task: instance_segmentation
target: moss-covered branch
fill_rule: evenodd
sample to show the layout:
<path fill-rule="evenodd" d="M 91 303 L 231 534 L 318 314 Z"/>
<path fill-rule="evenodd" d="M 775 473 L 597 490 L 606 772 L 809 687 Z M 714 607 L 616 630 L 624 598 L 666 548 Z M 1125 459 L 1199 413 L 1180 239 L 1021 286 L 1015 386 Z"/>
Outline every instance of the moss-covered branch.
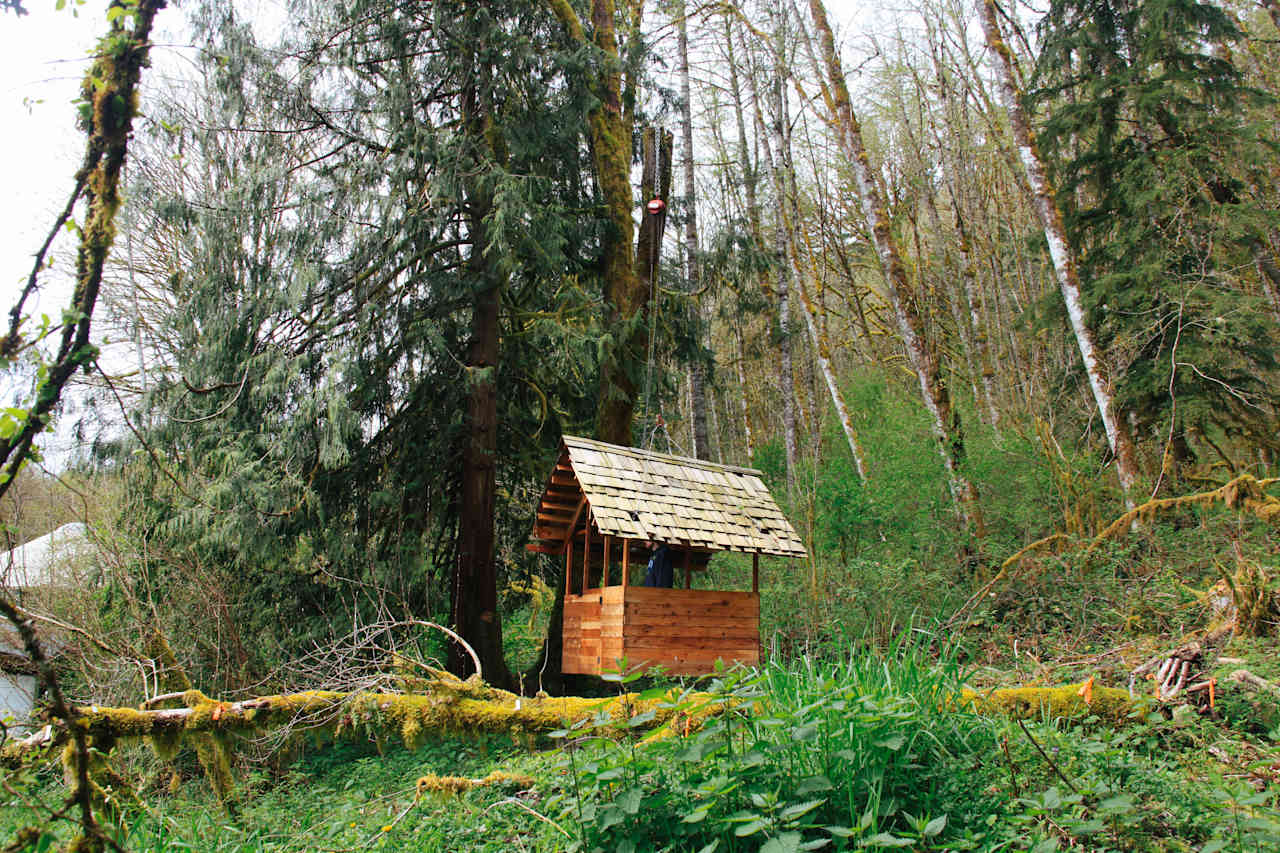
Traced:
<path fill-rule="evenodd" d="M 1244 474 L 1213 490 L 1182 496 L 1151 500 L 1125 513 L 1116 519 L 1095 538 L 1088 549 L 1092 551 L 1106 541 L 1116 539 L 1125 534 L 1136 521 L 1149 522 L 1156 517 L 1169 511 L 1190 506 L 1207 506 L 1220 502 L 1229 508 L 1252 514 L 1264 522 L 1280 525 L 1280 500 L 1266 493 L 1264 489 L 1276 483 L 1276 479 L 1259 480 L 1248 474 Z"/>
<path fill-rule="evenodd" d="M 643 728 L 657 728 L 678 715 L 699 720 L 720 712 L 725 701 L 705 693 L 688 694 L 680 703 L 678 689 L 660 698 L 640 700 L 634 693 L 607 699 L 572 697 L 521 697 L 474 680 L 462 681 L 439 672 L 415 693 L 312 691 L 255 698 L 236 702 L 220 702 L 194 690 L 181 694 L 184 707 L 168 708 L 89 707 L 76 709 L 75 726 L 89 735 L 97 748 L 108 750 L 120 741 L 146 739 L 162 758 L 169 758 L 191 737 L 211 734 L 226 738 L 239 734 L 257 734 L 286 727 L 318 730 L 334 736 L 364 733 L 384 743 L 398 739 L 408 748 L 418 748 L 427 737 L 460 733 L 506 733 L 518 736 L 540 736 L 584 720 L 607 718 L 618 723 L 653 711 Z M 0 754 L 8 764 L 22 759 L 33 750 L 66 740 L 68 728 L 59 721 L 25 740 L 11 743 Z"/>

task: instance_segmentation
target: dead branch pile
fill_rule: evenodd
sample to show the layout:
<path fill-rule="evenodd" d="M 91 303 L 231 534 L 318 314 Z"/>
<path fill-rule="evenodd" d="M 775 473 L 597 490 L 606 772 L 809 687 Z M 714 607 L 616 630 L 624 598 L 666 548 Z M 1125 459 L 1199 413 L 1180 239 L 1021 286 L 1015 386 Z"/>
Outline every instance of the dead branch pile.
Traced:
<path fill-rule="evenodd" d="M 1171 702 L 1181 698 L 1184 704 L 1191 704 L 1203 713 L 1211 713 L 1215 702 L 1216 679 L 1209 676 L 1205 649 L 1201 643 L 1192 641 L 1172 651 L 1160 654 L 1133 670 L 1130 675 L 1129 690 L 1132 695 L 1137 678 L 1145 676 L 1154 682 L 1154 696 L 1158 701 Z"/>

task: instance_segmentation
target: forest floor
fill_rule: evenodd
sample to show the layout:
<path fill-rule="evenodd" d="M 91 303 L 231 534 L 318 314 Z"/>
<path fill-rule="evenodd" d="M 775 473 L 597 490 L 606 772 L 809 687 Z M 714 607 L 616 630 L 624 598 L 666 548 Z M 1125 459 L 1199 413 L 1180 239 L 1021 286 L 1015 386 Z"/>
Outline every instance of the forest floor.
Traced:
<path fill-rule="evenodd" d="M 970 659 L 930 662 L 928 645 L 901 646 L 842 664 L 775 667 L 764 678 L 720 685 L 727 693 L 763 699 L 768 718 L 715 724 L 702 740 L 686 731 L 676 745 L 630 740 L 630 750 L 582 730 L 534 748 L 506 737 L 435 739 L 416 751 L 356 743 L 306 749 L 282 771 L 243 763 L 233 811 L 219 806 L 190 754 L 163 768 L 144 749 L 118 753 L 125 773 L 139 780 L 139 802 L 122 813 L 116 838 L 128 850 L 280 851 L 413 850 L 431 851 L 678 850 L 786 850 L 901 847 L 917 850 L 1158 850 L 1163 851 L 1280 850 L 1280 703 L 1228 687 L 1230 672 L 1243 667 L 1265 679 L 1280 680 L 1280 644 L 1272 640 L 1229 640 L 1211 670 L 1221 683 L 1212 717 L 1170 704 L 1139 709 L 1117 724 L 1097 719 L 989 720 L 914 703 L 962 681 L 979 690 L 997 686 L 1069 684 L 1093 677 L 1099 686 L 1123 687 L 1132 667 L 1177 643 L 1177 637 L 1136 637 L 1120 645 L 995 643 L 989 632 L 973 629 Z M 419 781 L 428 774 L 481 778 L 498 769 L 533 779 L 449 794 L 436 793 Z M 10 834 L 24 823 L 25 810 L 10 801 L 0 813 L 0 830 Z M 40 791 L 52 802 L 62 790 L 52 768 Z"/>

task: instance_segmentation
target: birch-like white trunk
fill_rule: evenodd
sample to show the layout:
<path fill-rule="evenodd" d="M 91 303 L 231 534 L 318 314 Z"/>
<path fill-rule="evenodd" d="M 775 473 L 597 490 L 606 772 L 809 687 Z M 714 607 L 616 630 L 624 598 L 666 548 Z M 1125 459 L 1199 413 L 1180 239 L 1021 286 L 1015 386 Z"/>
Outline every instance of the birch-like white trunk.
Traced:
<path fill-rule="evenodd" d="M 1016 149 L 1029 185 L 1035 209 L 1041 221 L 1059 286 L 1109 444 L 1116 461 L 1118 477 L 1128 505 L 1133 506 L 1132 492 L 1140 478 L 1137 455 L 1124 418 L 1116 403 L 1109 366 L 1099 347 L 1083 307 L 1076 263 L 1066 238 L 1065 228 L 1041 159 L 1032 139 L 1029 120 L 1022 108 L 1011 53 L 1001 33 L 994 0 L 980 0 L 980 14 L 987 45 L 995 56 L 994 64 L 1002 97 L 1009 115 Z"/>
<path fill-rule="evenodd" d="M 831 361 L 828 342 L 816 323 L 812 304 L 802 279 L 798 276 L 798 291 L 801 297 L 801 305 L 814 349 L 817 362 L 840 420 L 860 481 L 866 483 L 867 473 L 863 450 L 852 423 L 852 419 L 838 384 Z"/>
<path fill-rule="evenodd" d="M 774 245 L 778 260 L 775 292 L 777 296 L 780 358 L 780 391 L 782 399 L 788 494 L 794 495 L 796 487 L 796 469 L 798 460 L 797 421 L 790 321 L 790 300 L 792 269 L 785 261 L 787 233 L 782 213 L 783 194 L 779 191 L 775 213 Z M 780 172 L 781 164 L 770 152 L 771 147 L 780 152 L 784 147 L 787 123 L 783 87 L 785 76 L 783 61 L 785 42 L 785 15 L 782 9 L 776 9 L 776 40 L 774 79 L 769 82 L 768 90 L 773 114 L 770 118 L 769 127 L 772 145 L 766 144 L 764 148 L 769 170 L 774 177 L 775 188 L 786 188 Z"/>

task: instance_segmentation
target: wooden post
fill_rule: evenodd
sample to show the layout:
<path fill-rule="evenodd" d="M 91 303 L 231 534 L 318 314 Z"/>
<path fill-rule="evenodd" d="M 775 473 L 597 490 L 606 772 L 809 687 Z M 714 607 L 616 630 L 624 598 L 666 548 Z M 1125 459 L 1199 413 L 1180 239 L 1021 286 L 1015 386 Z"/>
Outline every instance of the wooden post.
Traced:
<path fill-rule="evenodd" d="M 572 594 L 572 555 L 573 551 L 572 544 L 572 533 L 565 548 L 565 561 L 566 583 L 565 596 L 568 597 Z"/>
<path fill-rule="evenodd" d="M 630 538 L 623 538 L 622 543 L 623 547 L 622 558 L 622 579 L 621 584 L 624 591 L 624 599 L 625 593 L 629 585 L 629 562 L 630 542 Z"/>
<path fill-rule="evenodd" d="M 686 548 L 684 551 L 683 563 L 685 584 L 685 589 L 691 589 L 691 548 Z"/>
<path fill-rule="evenodd" d="M 752 580 L 752 592 L 758 594 L 759 590 L 759 551 L 753 553 Z"/>
<path fill-rule="evenodd" d="M 591 519 L 589 513 L 584 520 L 584 538 L 583 561 L 583 584 L 582 588 L 584 596 L 589 586 L 590 542 L 590 533 Z"/>
<path fill-rule="evenodd" d="M 572 579 L 572 558 L 573 536 L 577 521 L 587 504 L 585 496 L 579 499 L 576 509 L 568 524 L 563 546 L 566 556 L 566 597 L 570 594 Z"/>
<path fill-rule="evenodd" d="M 610 586 L 611 554 L 612 537 L 606 533 L 603 538 L 602 588 Z"/>

